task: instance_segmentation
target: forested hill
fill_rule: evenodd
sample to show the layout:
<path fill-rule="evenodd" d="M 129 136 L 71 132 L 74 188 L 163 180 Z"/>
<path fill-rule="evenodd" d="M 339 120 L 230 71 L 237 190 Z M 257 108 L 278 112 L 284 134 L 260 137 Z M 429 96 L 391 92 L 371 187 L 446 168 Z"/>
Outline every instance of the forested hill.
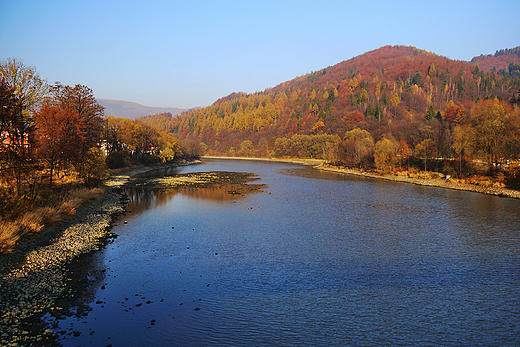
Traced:
<path fill-rule="evenodd" d="M 520 70 L 520 46 L 510 49 L 503 49 L 499 50 L 493 55 L 489 54 L 487 55 L 482 55 L 475 57 L 470 61 L 473 63 L 479 63 L 480 68 L 488 70 L 492 70 L 499 71 L 503 69 L 506 70 L 510 70 L 515 69 L 516 71 Z"/>
<path fill-rule="evenodd" d="M 450 131 L 473 106 L 478 100 L 496 99 L 517 103 L 520 77 L 518 70 L 487 70 L 479 66 L 478 62 L 457 61 L 413 47 L 399 46 L 385 46 L 318 71 L 301 76 L 264 91 L 251 94 L 235 93 L 217 100 L 212 106 L 188 112 L 175 117 L 162 114 L 144 117 L 141 121 L 172 133 L 181 140 L 194 137 L 207 145 L 209 154 L 228 154 L 266 156 L 270 155 L 329 156 L 322 145 L 319 150 L 302 152 L 282 148 L 284 139 L 291 139 L 295 134 L 320 136 L 324 139 L 343 139 L 347 131 L 357 128 L 367 131 L 375 141 L 386 138 L 405 143 L 412 149 L 424 139 L 436 139 L 438 153 L 451 151 L 448 145 Z"/>

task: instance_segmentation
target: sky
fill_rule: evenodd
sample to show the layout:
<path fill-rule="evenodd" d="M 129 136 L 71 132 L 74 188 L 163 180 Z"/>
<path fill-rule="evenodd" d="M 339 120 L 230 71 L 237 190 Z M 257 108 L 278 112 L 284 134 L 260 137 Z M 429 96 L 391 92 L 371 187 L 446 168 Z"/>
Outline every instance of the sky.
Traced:
<path fill-rule="evenodd" d="M 66 85 L 82 84 L 92 88 L 95 98 L 131 101 L 147 106 L 188 108 L 209 106 L 218 99 L 234 92 L 252 93 L 270 88 L 299 76 L 328 67 L 386 45 L 400 45 L 413 46 L 457 60 L 468 60 L 481 54 L 494 54 L 497 50 L 520 46 L 520 7 L 517 0 L 473 1 L 442 0 L 432 1 L 305 1 L 266 0 L 262 1 L 203 1 L 199 0 L 181 1 L 152 0 L 142 1 L 111 1 L 0 0 L 0 62 L 14 58 L 35 69 L 50 85 L 58 81 Z"/>

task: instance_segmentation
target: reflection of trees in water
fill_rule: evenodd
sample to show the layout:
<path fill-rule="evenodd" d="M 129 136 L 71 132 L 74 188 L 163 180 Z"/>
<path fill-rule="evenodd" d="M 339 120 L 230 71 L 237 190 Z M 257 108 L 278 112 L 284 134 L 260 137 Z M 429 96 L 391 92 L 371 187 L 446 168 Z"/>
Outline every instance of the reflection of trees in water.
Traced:
<path fill-rule="evenodd" d="M 226 201 L 235 200 L 239 199 L 243 197 L 248 193 L 259 191 L 260 185 L 236 184 L 231 184 L 227 185 L 223 185 L 215 187 L 204 188 L 188 187 L 183 187 L 178 189 L 178 193 L 185 196 L 195 199 L 202 200 L 207 200 Z"/>
<path fill-rule="evenodd" d="M 142 211 L 164 205 L 175 196 L 178 192 L 174 189 L 162 190 L 155 190 L 145 187 L 131 187 L 126 190 L 129 200 L 128 204 L 127 209 L 131 215 L 136 214 Z"/>
<path fill-rule="evenodd" d="M 225 184 L 211 187 L 184 187 L 165 189 L 152 189 L 148 187 L 130 187 L 126 190 L 129 200 L 127 209 L 130 215 L 137 214 L 145 210 L 164 205 L 172 199 L 175 195 L 180 194 L 187 197 L 199 200 L 228 201 L 240 199 L 249 193 L 259 191 L 264 187 L 264 185 L 250 184 Z"/>

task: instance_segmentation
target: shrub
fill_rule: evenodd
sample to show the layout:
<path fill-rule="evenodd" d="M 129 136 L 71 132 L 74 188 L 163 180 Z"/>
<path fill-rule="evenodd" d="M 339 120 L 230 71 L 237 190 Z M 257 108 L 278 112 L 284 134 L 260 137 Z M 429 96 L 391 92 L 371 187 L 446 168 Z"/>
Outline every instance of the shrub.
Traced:
<path fill-rule="evenodd" d="M 129 167 L 132 165 L 132 161 L 131 156 L 129 152 L 123 150 L 119 150 L 111 153 L 107 156 L 106 161 L 106 165 L 111 169 L 115 169 L 120 168 Z"/>
<path fill-rule="evenodd" d="M 510 163 L 508 167 L 505 171 L 504 173 L 505 177 L 505 183 L 508 187 L 516 189 L 520 188 L 520 162 L 519 160 L 515 160 Z"/>
<path fill-rule="evenodd" d="M 93 147 L 89 149 L 82 162 L 78 164 L 77 170 L 79 174 L 84 180 L 87 186 L 96 186 L 100 184 L 102 180 L 108 177 L 107 167 L 105 163 L 105 156 L 100 148 Z"/>

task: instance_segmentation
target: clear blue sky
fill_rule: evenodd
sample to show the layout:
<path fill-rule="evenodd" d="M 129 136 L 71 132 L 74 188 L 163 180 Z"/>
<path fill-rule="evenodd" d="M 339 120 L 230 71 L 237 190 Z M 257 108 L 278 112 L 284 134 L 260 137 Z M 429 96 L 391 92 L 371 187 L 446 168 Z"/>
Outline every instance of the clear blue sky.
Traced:
<path fill-rule="evenodd" d="M 410 45 L 458 60 L 469 60 L 474 56 L 520 45 L 520 5 L 518 0 L 474 1 L 439 0 L 435 1 L 287 1 L 283 0 L 247 1 L 164 1 L 158 0 L 136 1 L 54 1 L 0 0 L 0 61 L 14 57 L 33 67 L 50 83 L 58 81 L 68 85 L 82 84 L 92 88 L 96 97 L 131 101 L 150 106 L 187 108 L 210 105 L 219 98 L 238 91 L 250 93 L 263 90 L 312 71 L 316 71 L 385 45 Z"/>

